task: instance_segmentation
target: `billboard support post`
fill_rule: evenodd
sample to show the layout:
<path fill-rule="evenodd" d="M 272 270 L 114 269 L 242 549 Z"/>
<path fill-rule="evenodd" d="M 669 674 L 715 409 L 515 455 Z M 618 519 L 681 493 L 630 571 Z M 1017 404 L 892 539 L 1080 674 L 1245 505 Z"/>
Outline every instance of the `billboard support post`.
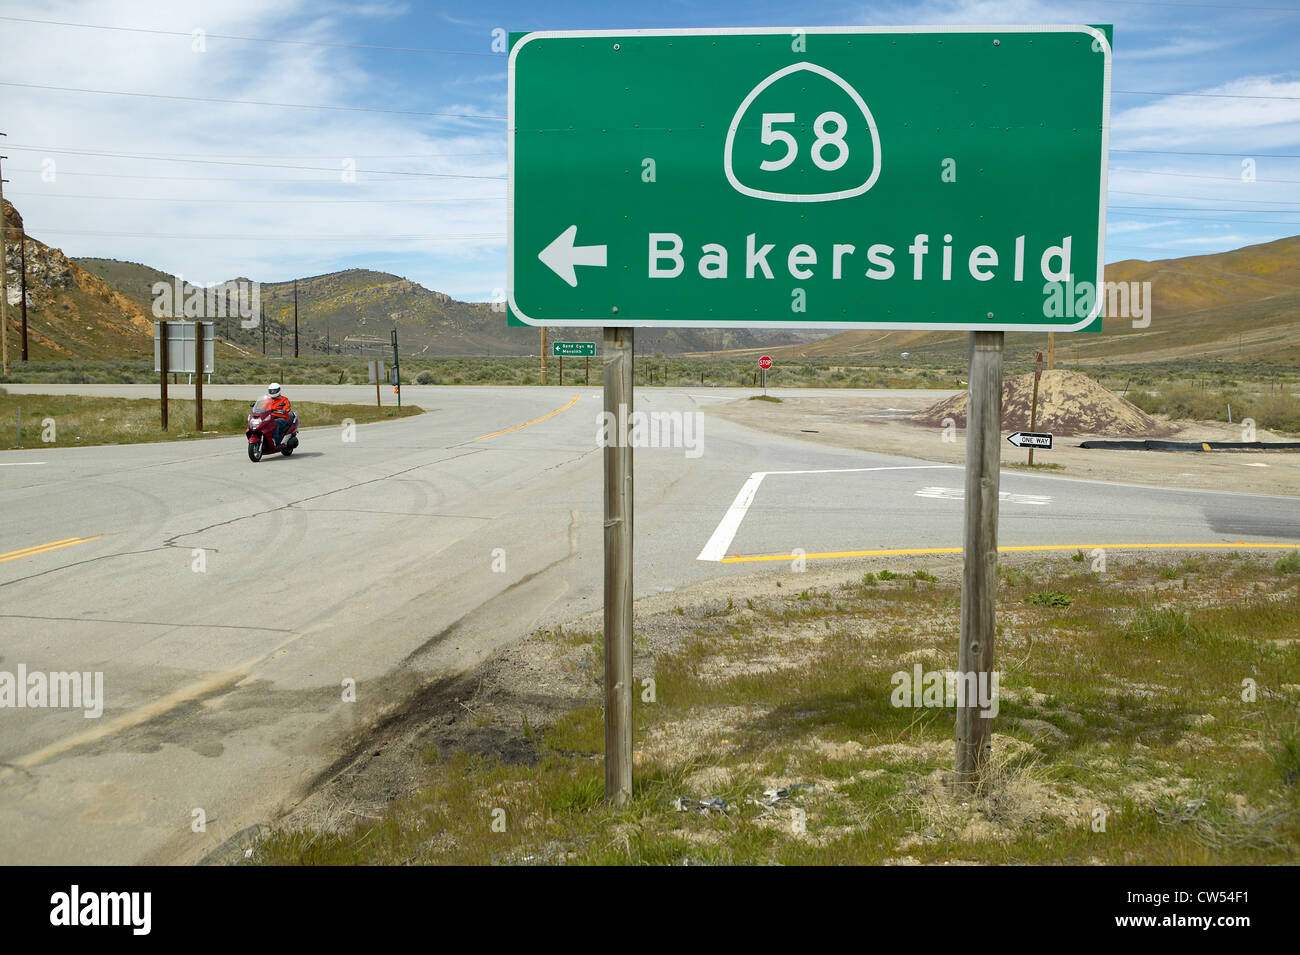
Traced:
<path fill-rule="evenodd" d="M 201 436 L 203 432 L 203 388 L 204 362 L 204 326 L 203 322 L 196 322 L 195 326 L 196 346 L 195 383 L 196 407 L 195 411 L 196 433 Z"/>
<path fill-rule="evenodd" d="M 165 432 L 168 428 L 168 324 L 165 320 L 159 323 L 160 360 L 161 418 L 161 430 Z"/>

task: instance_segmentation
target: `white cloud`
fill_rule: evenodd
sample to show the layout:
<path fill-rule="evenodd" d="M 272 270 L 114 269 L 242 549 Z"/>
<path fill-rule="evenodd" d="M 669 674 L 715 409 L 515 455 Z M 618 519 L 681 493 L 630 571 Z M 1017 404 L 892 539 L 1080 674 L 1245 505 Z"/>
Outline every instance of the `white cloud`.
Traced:
<path fill-rule="evenodd" d="M 479 295 L 502 283 L 504 239 L 426 240 L 371 238 L 320 240 L 320 236 L 493 235 L 505 232 L 505 181 L 498 179 L 437 179 L 406 175 L 369 175 L 364 170 L 504 177 L 504 123 L 374 113 L 296 109 L 6 88 L 7 197 L 15 201 L 33 235 L 70 252 L 141 261 L 203 282 L 239 275 L 270 281 L 387 258 L 426 263 L 409 277 L 435 288 L 475 294 L 459 280 L 467 274 L 489 278 Z M 193 52 L 189 38 L 29 24 L 5 24 L 5 79 L 48 85 L 267 102 L 381 106 L 386 108 L 476 114 L 500 112 L 490 103 L 471 97 L 455 104 L 440 100 L 439 88 L 413 90 L 403 74 L 384 75 L 367 69 L 367 58 L 336 47 L 235 42 L 211 36 L 218 33 L 353 43 L 357 12 L 283 0 L 238 0 L 191 4 L 182 11 L 134 0 L 108 5 L 72 3 L 8 6 L 9 15 L 176 31 L 206 30 L 206 52 Z M 68 154 L 15 148 L 22 145 L 208 160 L 201 163 Z M 76 235 L 87 232 L 236 235 L 247 239 L 198 240 Z M 494 201 L 335 203 L 335 199 L 455 199 L 494 196 Z M 363 13 L 389 17 L 401 8 L 373 3 Z M 344 182 L 344 159 L 355 158 L 356 182 Z M 39 173 L 45 160 L 53 160 L 55 180 L 44 183 Z M 257 235 L 302 236 L 292 241 L 257 241 Z M 267 169 L 258 163 L 309 168 Z"/>
<path fill-rule="evenodd" d="M 1123 234 L 1179 225 L 1177 220 L 1166 220 L 1157 222 L 1119 222 L 1107 221 L 1107 234 Z"/>
<path fill-rule="evenodd" d="M 1231 234 L 1227 235 L 1201 236 L 1164 240 L 1158 245 L 1149 246 L 1156 249 L 1165 246 L 1183 246 L 1226 245 L 1232 249 L 1242 243 L 1252 241 L 1252 237 L 1242 234 Z"/>
<path fill-rule="evenodd" d="M 1226 142 L 1247 157 L 1251 151 L 1263 151 L 1300 141 L 1300 80 L 1277 76 L 1246 76 L 1229 82 L 1188 92 L 1214 94 L 1206 96 L 1162 96 L 1147 104 L 1123 109 L 1112 108 L 1112 146 L 1128 148 L 1177 149 L 1183 145 L 1222 150 Z"/>

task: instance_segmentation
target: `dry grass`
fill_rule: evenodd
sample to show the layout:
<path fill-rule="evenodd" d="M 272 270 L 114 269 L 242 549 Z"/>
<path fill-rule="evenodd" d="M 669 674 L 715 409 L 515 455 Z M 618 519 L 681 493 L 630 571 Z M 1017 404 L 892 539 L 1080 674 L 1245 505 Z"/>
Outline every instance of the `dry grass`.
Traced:
<path fill-rule="evenodd" d="M 169 431 L 161 431 L 160 400 L 44 395 L 0 395 L 0 423 L 4 428 L 4 448 L 18 448 L 18 416 L 21 408 L 23 448 L 67 447 L 190 439 L 244 433 L 249 403 L 236 400 L 204 401 L 204 434 L 195 432 L 195 401 L 169 399 Z M 345 419 L 363 423 L 422 413 L 422 409 L 413 406 L 378 408 L 374 406 L 299 402 L 294 405 L 304 427 L 340 424 Z"/>
<path fill-rule="evenodd" d="M 953 710 L 893 705 L 894 673 L 955 667 L 959 584 L 957 568 L 864 562 L 852 579 L 829 586 L 786 586 L 749 597 L 638 614 L 637 686 L 644 672 L 655 679 L 654 702 L 635 698 L 636 790 L 631 804 L 615 810 L 602 803 L 602 726 L 598 634 L 542 634 L 551 662 L 540 667 L 547 684 L 570 680 L 578 701 L 550 724 L 520 726 L 512 697 L 491 696 L 490 708 L 515 715 L 497 725 L 529 733 L 538 757 L 531 765 L 452 752 L 430 755 L 418 787 L 383 810 L 381 819 L 357 817 L 341 828 L 282 828 L 260 843 L 254 860 L 267 863 L 818 864 L 1004 863 L 1231 864 L 1294 863 L 1300 833 L 1300 585 L 1270 559 L 1233 554 L 1162 562 L 1112 556 L 1107 575 L 1096 575 L 1069 558 L 1006 561 L 999 589 L 998 668 L 1002 677 L 991 759 L 983 785 L 972 798 L 953 794 Z M 520 707 L 535 696 L 540 674 L 534 666 L 515 690 Z M 680 811 L 680 801 L 720 801 L 704 811 Z M 1036 592 L 1068 595 L 1069 601 L 1026 602 Z M 504 831 L 493 830 L 493 810 L 504 812 Z"/>

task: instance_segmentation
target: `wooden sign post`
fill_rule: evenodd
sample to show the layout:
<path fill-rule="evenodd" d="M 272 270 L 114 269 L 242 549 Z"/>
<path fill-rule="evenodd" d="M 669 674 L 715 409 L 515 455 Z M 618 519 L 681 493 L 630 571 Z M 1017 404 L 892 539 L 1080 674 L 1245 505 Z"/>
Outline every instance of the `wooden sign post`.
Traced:
<path fill-rule="evenodd" d="M 958 678 L 966 684 L 965 698 L 959 697 L 956 718 L 956 787 L 969 796 L 979 789 L 991 747 L 991 720 L 982 714 L 978 689 L 990 686 L 994 660 L 995 611 L 998 551 L 997 544 L 1000 474 L 1000 438 L 1002 403 L 1002 368 L 1004 332 L 970 332 L 970 358 L 966 429 L 965 514 Z"/>
<path fill-rule="evenodd" d="M 632 796 L 632 782 L 633 494 L 633 457 L 627 428 L 633 401 L 632 379 L 634 334 L 633 328 L 604 328 L 604 411 L 615 424 L 606 433 L 604 452 L 604 583 L 605 799 L 613 805 L 624 805 Z"/>

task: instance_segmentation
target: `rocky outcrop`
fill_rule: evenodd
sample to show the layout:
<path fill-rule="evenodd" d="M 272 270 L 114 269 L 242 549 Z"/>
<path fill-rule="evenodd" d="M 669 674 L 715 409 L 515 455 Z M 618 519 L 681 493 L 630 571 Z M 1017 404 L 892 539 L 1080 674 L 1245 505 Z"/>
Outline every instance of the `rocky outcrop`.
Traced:
<path fill-rule="evenodd" d="M 7 200 L 2 204 L 7 237 L 4 247 L 6 295 L 10 310 L 11 348 L 23 300 L 23 259 L 25 255 L 29 347 L 33 358 L 77 357 L 106 359 L 145 356 L 151 346 L 152 320 L 145 316 L 139 304 L 125 297 L 120 291 L 72 262 L 62 251 L 25 234 L 25 224 L 19 211 Z"/>

